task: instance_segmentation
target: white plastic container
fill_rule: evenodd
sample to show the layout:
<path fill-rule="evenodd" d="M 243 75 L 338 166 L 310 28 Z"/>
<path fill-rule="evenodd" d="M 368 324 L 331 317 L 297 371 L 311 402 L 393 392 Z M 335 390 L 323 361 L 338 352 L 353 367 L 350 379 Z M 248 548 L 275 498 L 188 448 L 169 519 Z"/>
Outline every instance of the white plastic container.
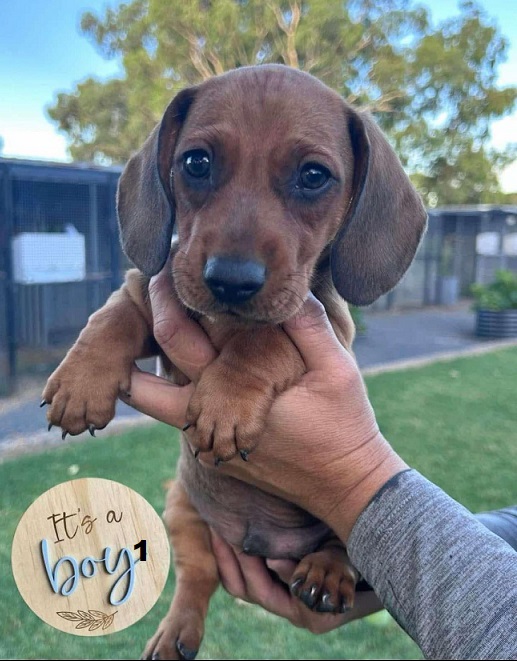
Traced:
<path fill-rule="evenodd" d="M 28 232 L 19 234 L 12 239 L 12 254 L 13 276 L 15 282 L 23 284 L 37 284 L 80 281 L 85 279 L 86 270 L 85 247 L 85 236 L 78 233 L 42 233 Z"/>

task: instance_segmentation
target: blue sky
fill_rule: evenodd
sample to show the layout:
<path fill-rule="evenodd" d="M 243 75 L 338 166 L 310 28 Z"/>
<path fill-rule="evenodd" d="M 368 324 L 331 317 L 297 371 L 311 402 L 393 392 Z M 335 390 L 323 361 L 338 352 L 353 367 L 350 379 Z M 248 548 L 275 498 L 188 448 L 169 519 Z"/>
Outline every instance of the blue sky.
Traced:
<path fill-rule="evenodd" d="M 80 34 L 78 25 L 82 14 L 85 10 L 102 11 L 104 7 L 120 4 L 119 0 L 22 0 L 11 2 L 0 0 L 0 135 L 4 141 L 3 156 L 55 160 L 68 160 L 65 137 L 59 134 L 46 115 L 45 107 L 52 103 L 58 91 L 70 91 L 76 82 L 90 76 L 104 78 L 114 76 L 119 72 L 118 62 L 103 60 L 87 39 Z M 499 84 L 517 84 L 517 0 L 482 0 L 480 3 L 511 43 L 508 61 L 499 68 Z M 517 108 L 512 115 L 492 124 L 492 142 L 499 147 L 513 141 L 517 142 Z M 437 21 L 457 13 L 457 4 L 450 0 L 427 0 L 424 4 L 431 8 L 433 19 Z M 506 190 L 517 191 L 517 161 L 503 173 L 502 182 Z"/>

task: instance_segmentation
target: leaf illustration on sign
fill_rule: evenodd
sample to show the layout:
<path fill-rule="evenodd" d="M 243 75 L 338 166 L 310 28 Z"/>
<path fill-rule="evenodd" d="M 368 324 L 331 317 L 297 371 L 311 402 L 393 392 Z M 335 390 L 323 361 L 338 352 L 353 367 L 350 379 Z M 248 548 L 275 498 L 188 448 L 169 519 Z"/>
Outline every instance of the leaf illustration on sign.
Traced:
<path fill-rule="evenodd" d="M 109 615 L 97 610 L 90 610 L 87 612 L 79 609 L 77 612 L 57 612 L 58 615 L 64 619 L 74 622 L 77 622 L 75 629 L 81 629 L 88 628 L 89 631 L 94 631 L 102 626 L 103 630 L 107 629 L 113 622 L 115 615 L 118 611 Z"/>

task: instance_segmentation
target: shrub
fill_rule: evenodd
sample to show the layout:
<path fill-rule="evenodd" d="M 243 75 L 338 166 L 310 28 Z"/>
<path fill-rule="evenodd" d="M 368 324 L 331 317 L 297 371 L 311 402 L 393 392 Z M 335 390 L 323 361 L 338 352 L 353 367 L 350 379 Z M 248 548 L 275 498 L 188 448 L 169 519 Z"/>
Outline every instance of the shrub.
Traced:
<path fill-rule="evenodd" d="M 495 276 L 495 280 L 488 285 L 475 284 L 470 288 L 475 300 L 474 305 L 475 310 L 486 309 L 496 311 L 512 309 L 517 309 L 517 274 L 508 270 L 497 270 Z"/>

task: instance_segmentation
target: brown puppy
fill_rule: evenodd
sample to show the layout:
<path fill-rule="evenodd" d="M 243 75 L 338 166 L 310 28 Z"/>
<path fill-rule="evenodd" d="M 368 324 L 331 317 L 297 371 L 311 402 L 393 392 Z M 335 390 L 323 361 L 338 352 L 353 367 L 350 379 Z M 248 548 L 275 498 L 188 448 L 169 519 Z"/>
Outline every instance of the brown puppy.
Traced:
<path fill-rule="evenodd" d="M 207 523 L 226 539 L 251 554 L 300 559 L 290 587 L 310 608 L 325 612 L 339 612 L 351 606 L 357 574 L 348 564 L 345 551 L 326 526 L 298 508 L 196 462 L 197 453 L 213 450 L 216 462 L 248 458 L 257 442 L 274 398 L 302 376 L 305 366 L 280 324 L 298 311 L 310 288 L 322 302 L 344 347 L 350 348 L 355 331 L 345 302 L 368 304 L 397 284 L 411 262 L 426 225 L 426 212 L 391 148 L 370 116 L 353 110 L 338 95 L 309 75 L 282 66 L 270 65 L 238 69 L 177 94 L 143 148 L 128 163 L 119 184 L 118 208 L 123 248 L 139 270 L 129 271 L 125 284 L 91 319 L 67 357 L 51 377 L 44 392 L 50 422 L 73 434 L 105 426 L 113 416 L 118 392 L 130 389 L 130 371 L 134 359 L 158 352 L 147 294 L 148 278 L 161 269 L 170 253 L 176 296 L 199 320 L 221 354 L 202 375 L 190 403 L 177 480 L 169 493 L 165 515 L 174 549 L 178 585 L 170 611 L 145 649 L 145 658 L 193 658 L 201 641 L 209 599 L 218 584 L 217 568 L 211 550 Z M 170 376 L 181 383 L 183 377 L 168 364 Z M 178 232 L 171 251 L 173 228 Z"/>

